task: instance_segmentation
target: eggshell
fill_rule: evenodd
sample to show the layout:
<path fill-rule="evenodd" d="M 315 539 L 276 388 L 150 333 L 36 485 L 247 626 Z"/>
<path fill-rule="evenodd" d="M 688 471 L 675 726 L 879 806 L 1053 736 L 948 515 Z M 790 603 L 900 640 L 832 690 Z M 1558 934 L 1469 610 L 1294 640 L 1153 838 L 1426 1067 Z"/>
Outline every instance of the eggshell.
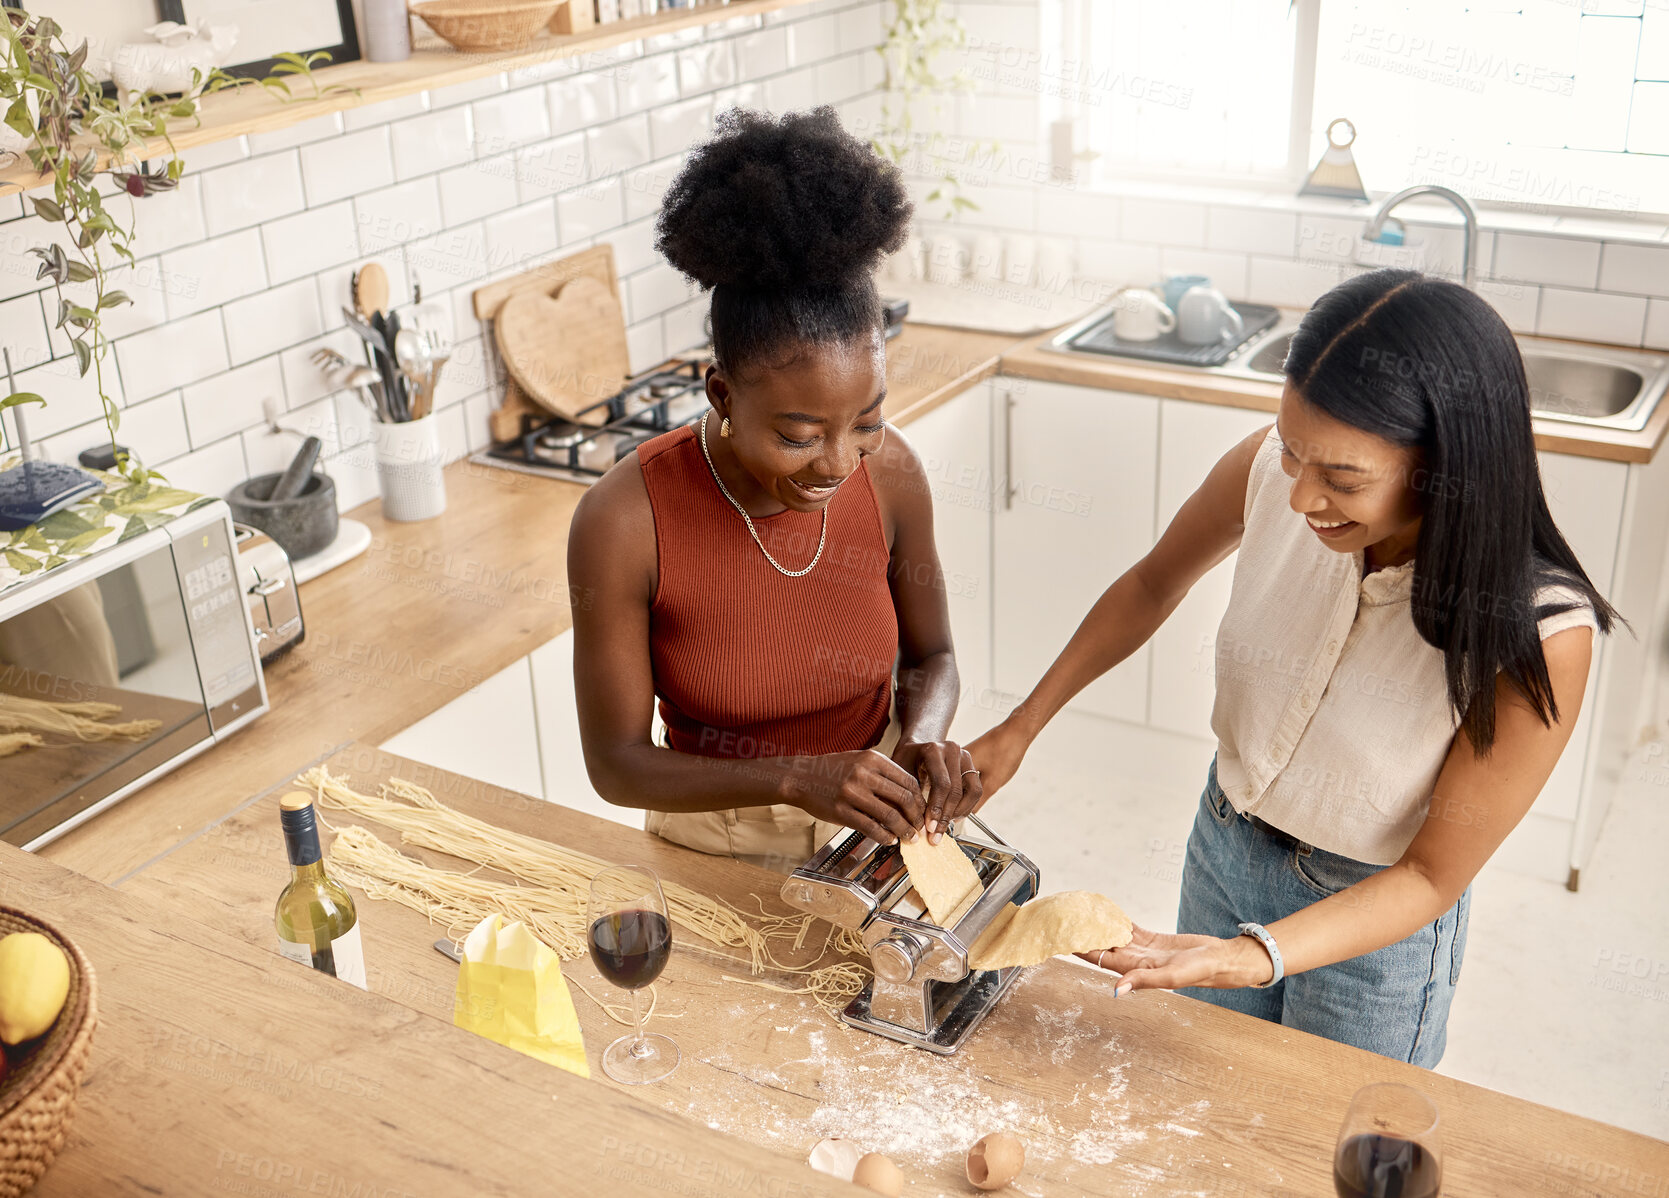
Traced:
<path fill-rule="evenodd" d="M 1025 1150 L 1023 1143 L 1014 1136 L 1001 1132 L 990 1134 L 979 1140 L 969 1151 L 966 1164 L 966 1174 L 969 1181 L 981 1190 L 996 1190 L 1005 1187 L 1017 1177 L 1024 1166 Z"/>
<path fill-rule="evenodd" d="M 867 1188 L 888 1198 L 899 1198 L 903 1187 L 903 1173 L 889 1158 L 877 1153 L 869 1153 L 858 1161 L 852 1176 L 853 1183 Z"/>
<path fill-rule="evenodd" d="M 844 1181 L 852 1181 L 857 1162 L 865 1155 L 862 1146 L 854 1140 L 840 1138 L 829 1138 L 821 1141 L 812 1149 L 807 1162 L 815 1169 Z"/>

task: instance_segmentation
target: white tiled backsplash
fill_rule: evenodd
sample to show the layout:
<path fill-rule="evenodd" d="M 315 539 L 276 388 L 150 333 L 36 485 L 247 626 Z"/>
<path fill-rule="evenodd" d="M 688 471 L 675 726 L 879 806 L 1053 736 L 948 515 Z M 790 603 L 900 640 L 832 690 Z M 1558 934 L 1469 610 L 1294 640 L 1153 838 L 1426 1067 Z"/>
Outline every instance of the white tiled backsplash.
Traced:
<path fill-rule="evenodd" d="M 353 268 L 374 259 L 388 271 L 393 296 L 405 298 L 414 272 L 429 295 L 449 297 L 457 347 L 436 399 L 452 457 L 482 444 L 501 386 L 469 294 L 482 283 L 605 240 L 614 246 L 634 371 L 701 342 L 705 302 L 653 251 L 653 218 L 687 147 L 707 134 L 715 111 L 738 104 L 780 111 L 833 102 L 852 133 L 870 137 L 880 114 L 878 44 L 890 5 L 883 0 L 822 0 L 331 115 L 186 152 L 189 173 L 178 190 L 141 203 L 137 267 L 118 270 L 113 283 L 137 301 L 106 316 L 116 351 L 105 364 L 108 389 L 123 407 L 120 437 L 178 484 L 221 494 L 249 474 L 277 468 L 307 431 L 320 435 L 345 508 L 376 494 L 366 413 L 350 394 L 330 395 L 308 355 L 326 344 L 359 361 L 360 347 L 341 319 Z M 1044 134 L 1050 80 L 1010 68 L 1040 46 L 1037 0 L 963 1 L 954 7 L 968 29 L 979 93 L 921 105 L 916 118 L 958 140 L 1000 138 L 999 153 L 967 170 L 965 193 L 981 206 L 950 226 L 935 221 L 924 199 L 937 180 L 912 178 L 922 235 L 950 232 L 970 243 L 980 231 L 1035 235 L 1069 257 L 1079 280 L 1146 285 L 1167 272 L 1205 273 L 1233 297 L 1303 307 L 1351 272 L 1392 264 L 1458 273 L 1461 234 L 1452 209 L 1406 206 L 1409 248 L 1363 245 L 1367 206 L 1290 195 L 1149 184 L 1070 186 L 1050 180 Z M 1476 257 L 1480 289 L 1516 331 L 1669 349 L 1669 229 L 1660 223 L 1485 211 Z M 20 388 L 48 395 L 50 407 L 30 409 L 31 431 L 58 461 L 105 440 L 95 388 L 75 376 L 66 340 L 47 325 L 51 291 L 41 292 L 28 249 L 59 232 L 0 196 L 0 338 L 11 350 Z M 262 402 L 277 399 L 286 435 L 269 432 Z"/>
<path fill-rule="evenodd" d="M 738 105 L 779 110 L 834 103 L 850 129 L 870 128 L 877 112 L 884 0 L 823 1 L 728 21 L 323 117 L 185 152 L 188 172 L 178 189 L 136 203 L 138 266 L 118 270 L 112 282 L 136 301 L 106 315 L 114 352 L 103 362 L 106 390 L 122 408 L 119 438 L 178 485 L 221 495 L 250 474 L 280 469 L 306 433 L 318 434 L 344 510 L 377 494 L 367 414 L 352 393 L 331 394 L 309 355 L 327 345 L 359 362 L 363 353 L 342 319 L 354 267 L 374 259 L 386 267 L 395 300 L 408 298 L 414 272 L 428 297 L 448 298 L 456 347 L 436 398 L 450 457 L 485 444 L 487 413 L 501 396 L 483 326 L 471 315 L 471 292 L 483 283 L 604 241 L 613 244 L 634 371 L 702 342 L 705 301 L 652 249 L 654 214 L 688 147 L 708 135 L 715 111 Z M 31 435 L 48 456 L 63 462 L 107 440 L 95 383 L 77 377 L 68 342 L 48 324 L 56 302 L 34 277 L 39 261 L 26 250 L 63 234 L 12 196 L 0 197 L 0 340 L 11 352 L 19 389 L 45 394 L 49 406 L 28 410 Z M 276 400 L 284 433 L 272 433 L 262 410 Z"/>

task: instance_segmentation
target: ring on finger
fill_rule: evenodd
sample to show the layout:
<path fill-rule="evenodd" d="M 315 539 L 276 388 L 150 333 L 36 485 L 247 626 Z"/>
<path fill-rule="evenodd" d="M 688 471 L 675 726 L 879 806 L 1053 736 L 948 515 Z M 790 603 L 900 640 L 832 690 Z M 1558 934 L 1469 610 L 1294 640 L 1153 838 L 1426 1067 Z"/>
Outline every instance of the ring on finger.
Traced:
<path fill-rule="evenodd" d="M 1105 968 L 1104 961 L 1104 955 L 1107 950 L 1105 948 L 1097 951 L 1096 965 L 1101 968 Z"/>

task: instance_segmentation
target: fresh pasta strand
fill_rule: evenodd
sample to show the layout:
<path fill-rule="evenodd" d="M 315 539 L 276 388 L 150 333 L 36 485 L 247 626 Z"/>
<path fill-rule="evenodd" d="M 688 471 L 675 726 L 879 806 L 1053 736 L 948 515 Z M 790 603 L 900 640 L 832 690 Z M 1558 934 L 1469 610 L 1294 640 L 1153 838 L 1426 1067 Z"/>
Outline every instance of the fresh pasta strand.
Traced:
<path fill-rule="evenodd" d="M 45 732 L 69 735 L 81 741 L 103 741 L 115 738 L 138 740 L 143 739 L 161 727 L 161 720 L 146 719 L 115 723 L 104 722 L 122 712 L 120 705 L 94 701 L 78 702 L 56 702 L 0 693 L 0 730 Z"/>
<path fill-rule="evenodd" d="M 585 916 L 590 880 L 610 863 L 544 840 L 515 833 L 449 808 L 420 786 L 392 778 L 373 796 L 361 793 L 317 766 L 295 780 L 313 792 L 318 803 L 398 829 L 402 842 L 429 848 L 475 863 L 470 873 L 436 869 L 406 856 L 362 827 L 341 828 L 329 852 L 332 865 L 347 882 L 375 898 L 390 898 L 445 924 L 451 934 L 468 928 L 492 911 L 523 922 L 566 961 L 587 955 Z M 727 903 L 672 882 L 662 882 L 669 915 L 676 924 L 711 944 L 747 950 L 746 962 L 756 975 L 770 968 L 807 979 L 800 989 L 759 982 L 774 989 L 806 993 L 832 1014 L 861 991 L 870 971 L 853 961 L 817 965 L 831 950 L 844 955 L 863 952 L 861 938 L 852 930 L 827 925 L 822 944 L 811 964 L 793 965 L 779 961 L 776 950 L 802 951 L 816 917 L 803 913 L 772 915 L 761 904 L 759 917 L 748 916 Z M 476 876 L 482 866 L 501 870 L 525 883 L 518 885 Z"/>

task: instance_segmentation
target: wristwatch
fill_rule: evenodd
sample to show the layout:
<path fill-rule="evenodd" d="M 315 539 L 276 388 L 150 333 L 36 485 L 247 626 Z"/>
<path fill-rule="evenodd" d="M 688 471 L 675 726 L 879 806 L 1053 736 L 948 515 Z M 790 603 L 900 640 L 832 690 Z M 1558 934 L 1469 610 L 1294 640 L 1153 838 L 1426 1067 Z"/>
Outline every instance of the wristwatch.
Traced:
<path fill-rule="evenodd" d="M 1254 984 L 1253 988 L 1269 988 L 1281 981 L 1284 975 L 1284 965 L 1281 954 L 1273 936 L 1260 924 L 1252 922 L 1242 922 L 1237 925 L 1241 934 L 1257 939 L 1267 951 L 1273 965 L 1273 975 L 1268 982 Z"/>

